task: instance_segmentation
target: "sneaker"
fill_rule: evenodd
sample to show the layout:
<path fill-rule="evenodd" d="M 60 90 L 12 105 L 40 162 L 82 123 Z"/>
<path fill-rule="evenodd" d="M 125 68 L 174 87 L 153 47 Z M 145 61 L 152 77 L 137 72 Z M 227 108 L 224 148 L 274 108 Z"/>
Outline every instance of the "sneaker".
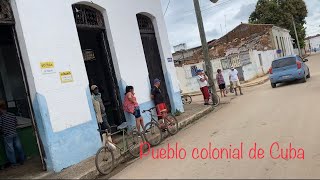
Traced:
<path fill-rule="evenodd" d="M 243 95 L 243 93 L 240 93 L 240 95 Z"/>

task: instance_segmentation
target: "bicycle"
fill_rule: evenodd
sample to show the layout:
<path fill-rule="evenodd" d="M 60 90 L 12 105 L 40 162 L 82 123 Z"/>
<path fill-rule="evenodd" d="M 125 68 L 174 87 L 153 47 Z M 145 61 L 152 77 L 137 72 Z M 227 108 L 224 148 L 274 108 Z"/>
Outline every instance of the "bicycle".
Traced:
<path fill-rule="evenodd" d="M 105 141 L 103 145 L 97 152 L 95 158 L 95 164 L 98 171 L 103 175 L 107 175 L 112 172 L 112 171 L 115 167 L 115 161 L 114 154 L 113 152 L 118 149 L 120 151 L 120 155 L 122 156 L 129 152 L 130 153 L 132 157 L 136 158 L 140 156 L 140 144 L 142 144 L 145 142 L 140 133 L 135 130 L 133 130 L 130 132 L 127 131 L 128 126 L 127 122 L 125 122 L 119 126 L 117 127 L 118 131 L 111 134 L 107 132 L 109 131 L 107 130 L 102 130 L 98 129 L 98 131 L 103 134 L 101 135 L 106 135 Z M 122 133 L 122 147 L 112 142 L 111 138 L 110 137 L 115 134 L 119 134 Z"/>
<path fill-rule="evenodd" d="M 149 113 L 151 117 L 151 121 L 145 125 L 145 129 L 148 130 L 149 128 L 150 132 L 151 133 L 145 133 L 145 140 L 150 143 L 150 145 L 156 146 L 157 145 L 161 143 L 163 139 L 163 132 L 160 127 L 162 125 L 163 125 L 163 129 L 166 129 L 170 135 L 175 135 L 179 131 L 178 122 L 176 118 L 171 114 L 169 114 L 164 118 L 162 118 L 163 122 L 161 123 L 159 123 L 160 117 L 162 116 L 155 115 L 151 112 L 155 109 L 157 109 L 154 107 L 147 110 L 143 110 L 142 113 L 144 113 L 149 112 Z M 155 134 L 153 131 L 154 127 L 156 129 L 160 129 L 159 134 Z M 156 139 L 158 136 L 159 141 L 155 141 L 157 142 L 151 144 L 150 141 Z M 153 136 L 150 137 L 148 136 L 149 134 Z"/>
<path fill-rule="evenodd" d="M 192 97 L 189 95 L 181 95 L 182 103 L 185 104 L 191 104 L 192 102 Z"/>

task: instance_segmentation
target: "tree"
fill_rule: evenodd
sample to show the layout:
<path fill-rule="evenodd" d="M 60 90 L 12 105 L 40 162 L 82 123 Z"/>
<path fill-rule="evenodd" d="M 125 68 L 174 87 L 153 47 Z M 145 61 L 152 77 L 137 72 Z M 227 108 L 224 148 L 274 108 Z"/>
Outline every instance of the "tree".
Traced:
<path fill-rule="evenodd" d="M 249 19 L 249 23 L 258 24 L 273 24 L 280 27 L 290 30 L 290 34 L 295 40 L 297 43 L 292 20 L 292 15 L 295 21 L 299 40 L 300 40 L 300 46 L 303 48 L 305 44 L 304 40 L 306 36 L 306 30 L 304 26 L 306 23 L 305 17 L 306 18 L 308 13 L 306 5 L 304 0 L 258 0 L 255 11 L 250 15 Z"/>

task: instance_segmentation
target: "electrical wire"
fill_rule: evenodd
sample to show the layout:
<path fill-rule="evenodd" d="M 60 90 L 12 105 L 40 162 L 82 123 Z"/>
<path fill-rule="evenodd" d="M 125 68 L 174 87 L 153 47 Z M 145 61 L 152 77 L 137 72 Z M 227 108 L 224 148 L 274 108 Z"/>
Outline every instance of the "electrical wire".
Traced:
<path fill-rule="evenodd" d="M 171 0 L 169 0 L 169 1 L 166 8 L 164 15 L 165 16 L 169 7 L 169 6 L 171 2 Z"/>

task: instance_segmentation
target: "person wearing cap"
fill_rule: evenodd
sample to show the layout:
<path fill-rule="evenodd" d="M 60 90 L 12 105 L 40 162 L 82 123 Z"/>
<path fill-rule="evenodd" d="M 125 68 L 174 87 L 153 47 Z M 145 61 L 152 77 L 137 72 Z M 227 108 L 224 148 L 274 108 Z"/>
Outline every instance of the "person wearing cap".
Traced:
<path fill-rule="evenodd" d="M 234 89 L 236 97 L 238 95 L 237 91 L 237 87 L 238 89 L 239 87 L 240 95 L 243 95 L 242 91 L 241 86 L 238 75 L 238 71 L 232 66 L 229 75 L 230 82 L 232 82 L 232 85 Z"/>
<path fill-rule="evenodd" d="M 5 151 L 7 156 L 8 161 L 10 162 L 11 166 L 16 166 L 20 165 L 16 162 L 18 162 L 22 165 L 23 164 L 25 160 L 25 156 L 19 137 L 16 129 L 18 124 L 17 119 L 14 114 L 7 112 L 7 109 L 6 104 L 4 100 L 0 99 L 0 132 L 2 132 L 4 140 Z"/>
<path fill-rule="evenodd" d="M 106 110 L 102 99 L 101 94 L 97 85 L 92 85 L 91 87 L 92 95 L 92 99 L 94 108 L 96 115 L 97 120 L 100 126 L 101 130 L 105 130 L 108 129 L 110 133 L 111 129 L 111 128 L 108 122 L 107 117 Z"/>
<path fill-rule="evenodd" d="M 160 88 L 161 82 L 159 79 L 155 79 L 153 82 L 153 87 L 151 91 L 151 97 L 154 101 L 157 110 L 158 116 L 165 117 L 167 116 L 167 108 L 166 106 L 164 97 Z"/>
<path fill-rule="evenodd" d="M 197 78 L 200 88 L 201 91 L 203 95 L 204 101 L 204 105 L 209 105 L 210 94 L 209 91 L 208 83 L 208 79 L 207 75 L 202 71 L 204 70 L 198 69 L 197 72 Z"/>

